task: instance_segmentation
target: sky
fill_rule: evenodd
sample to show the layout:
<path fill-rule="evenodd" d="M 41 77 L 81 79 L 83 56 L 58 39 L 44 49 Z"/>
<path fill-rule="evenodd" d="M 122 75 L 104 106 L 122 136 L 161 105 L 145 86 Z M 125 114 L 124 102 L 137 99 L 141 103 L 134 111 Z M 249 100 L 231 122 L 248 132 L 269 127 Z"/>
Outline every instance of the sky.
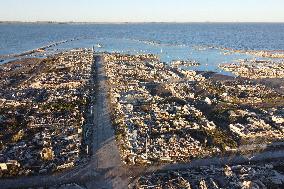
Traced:
<path fill-rule="evenodd" d="M 284 0 L 0 0 L 0 21 L 55 21 L 64 22 L 68 21 L 81 22 L 284 22 Z"/>

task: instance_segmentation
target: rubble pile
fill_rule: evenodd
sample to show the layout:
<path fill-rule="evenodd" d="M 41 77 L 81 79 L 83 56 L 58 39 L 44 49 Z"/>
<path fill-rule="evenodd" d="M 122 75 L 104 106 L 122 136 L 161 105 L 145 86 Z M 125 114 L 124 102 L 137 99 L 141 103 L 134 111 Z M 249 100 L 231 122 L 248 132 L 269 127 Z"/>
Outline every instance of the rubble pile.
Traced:
<path fill-rule="evenodd" d="M 218 188 L 234 189 L 265 188 L 283 188 L 284 184 L 284 179 L 283 164 L 281 169 L 278 165 L 268 164 L 254 165 L 237 165 L 220 167 L 212 166 L 203 166 L 198 168 L 194 168 L 185 170 L 171 171 L 149 174 L 150 175 L 140 176 L 134 184 L 133 188 L 138 189 L 155 188 L 159 189 L 170 188 L 174 189 L 185 188 L 189 189 L 193 188 L 204 189 L 220 189 Z"/>
<path fill-rule="evenodd" d="M 0 105 L 0 175 L 5 177 L 10 176 L 35 174 L 40 173 L 46 173 L 67 168 L 72 167 L 80 162 L 80 156 L 85 150 L 83 144 L 83 125 L 85 121 L 85 114 L 90 95 L 90 81 L 93 58 L 93 54 L 91 50 L 79 49 L 61 53 L 36 64 L 25 64 L 11 67 L 10 64 L 1 65 L 1 74 L 5 73 L 5 79 L 1 78 Z M 15 74 L 21 72 L 20 78 L 16 79 Z"/>
<path fill-rule="evenodd" d="M 262 108 L 257 106 L 272 100 L 283 100 L 284 97 L 273 90 L 262 85 L 247 82 L 233 81 L 213 81 L 202 76 L 191 70 L 186 70 L 162 63 L 158 60 L 146 55 L 138 56 L 111 54 L 105 54 L 105 68 L 108 79 L 110 101 L 112 109 L 113 122 L 123 161 L 127 164 L 145 164 L 179 162 L 187 162 L 194 158 L 207 157 L 226 152 L 237 151 L 244 139 L 258 138 L 261 134 L 266 140 L 261 141 L 269 142 L 283 139 L 283 128 L 280 122 L 283 117 L 283 104 Z M 239 117 L 237 112 L 249 112 Z M 242 129 L 234 129 L 242 124 Z"/>
<path fill-rule="evenodd" d="M 246 62 L 227 64 L 223 64 L 219 66 L 219 67 L 225 71 L 232 72 L 234 75 L 243 77 L 251 79 L 275 78 L 284 78 L 284 63 L 282 62 L 278 63 L 270 61 L 248 61 L 250 62 Z"/>

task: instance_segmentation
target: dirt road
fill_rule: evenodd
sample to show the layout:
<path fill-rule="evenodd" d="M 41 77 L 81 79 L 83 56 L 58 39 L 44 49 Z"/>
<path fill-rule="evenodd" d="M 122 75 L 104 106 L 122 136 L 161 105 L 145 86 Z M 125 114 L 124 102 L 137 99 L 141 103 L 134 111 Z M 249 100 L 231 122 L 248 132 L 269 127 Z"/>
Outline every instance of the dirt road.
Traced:
<path fill-rule="evenodd" d="M 122 164 L 119 154 L 115 139 L 114 132 L 112 128 L 110 117 L 110 109 L 109 104 L 107 101 L 107 91 L 106 78 L 102 61 L 100 56 L 95 56 L 95 72 L 94 83 L 96 87 L 96 91 L 93 98 L 95 98 L 94 104 L 91 105 L 92 109 L 91 111 L 93 115 L 92 121 L 90 121 L 90 130 L 92 131 L 91 146 L 92 156 L 86 164 L 78 166 L 70 170 L 67 170 L 61 173 L 57 173 L 52 175 L 40 176 L 23 177 L 11 179 L 0 179 L 0 189 L 12 188 L 51 187 L 55 188 L 63 184 L 70 183 L 76 183 L 84 188 L 93 189 L 124 189 L 128 188 L 128 183 L 131 182 L 131 177 L 135 178 L 135 177 L 144 173 L 150 173 L 156 171 L 164 171 L 180 169 L 187 169 L 193 167 L 213 165 L 238 164 L 259 161 L 270 160 L 280 158 L 284 158 L 284 150 L 263 152 L 252 154 L 246 156 L 242 155 L 238 155 L 229 157 L 215 157 L 196 160 L 185 164 L 171 164 L 146 167 L 127 167 Z"/>

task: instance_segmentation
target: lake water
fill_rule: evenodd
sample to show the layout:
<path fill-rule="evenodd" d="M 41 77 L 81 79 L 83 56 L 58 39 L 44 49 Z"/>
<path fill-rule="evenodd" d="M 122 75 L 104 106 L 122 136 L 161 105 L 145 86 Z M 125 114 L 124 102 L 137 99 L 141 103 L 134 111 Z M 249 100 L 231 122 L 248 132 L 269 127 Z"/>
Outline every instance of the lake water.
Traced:
<path fill-rule="evenodd" d="M 208 48 L 200 50 L 195 46 L 210 46 L 237 49 L 266 50 L 284 50 L 284 24 L 244 23 L 203 23 L 181 24 L 119 24 L 6 24 L 2 23 L 0 26 L 0 55 L 17 54 L 44 46 L 56 42 L 64 40 L 69 41 L 47 49 L 47 53 L 52 53 L 68 49 L 85 47 L 89 48 L 97 44 L 102 44 L 102 48 L 96 48 L 97 51 L 119 52 L 135 54 L 138 53 L 154 53 L 160 55 L 162 61 L 168 62 L 177 59 L 193 59 L 199 61 L 202 65 L 194 69 L 201 70 L 219 71 L 218 64 L 227 63 L 240 59 L 249 58 L 255 58 L 248 55 L 234 53 L 229 55 L 224 55 L 221 50 Z M 70 39 L 77 39 L 72 41 Z"/>

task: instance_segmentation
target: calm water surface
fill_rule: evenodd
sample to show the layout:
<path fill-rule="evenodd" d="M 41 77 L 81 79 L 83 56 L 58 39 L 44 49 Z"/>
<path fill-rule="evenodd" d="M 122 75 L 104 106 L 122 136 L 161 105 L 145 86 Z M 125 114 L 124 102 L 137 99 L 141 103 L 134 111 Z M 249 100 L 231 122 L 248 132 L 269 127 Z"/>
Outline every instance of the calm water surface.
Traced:
<path fill-rule="evenodd" d="M 255 23 L 225 24 L 195 23 L 193 24 L 0 24 L 0 55 L 17 54 L 44 46 L 56 42 L 64 40 L 69 40 L 68 42 L 49 48 L 47 53 L 53 53 L 62 50 L 74 48 L 87 47 L 89 48 L 97 44 L 102 44 L 102 48 L 96 48 L 97 51 L 119 52 L 135 54 L 138 53 L 154 53 L 159 54 L 162 60 L 168 62 L 175 59 L 194 59 L 200 62 L 201 66 L 194 68 L 200 70 L 218 71 L 218 65 L 220 64 L 234 61 L 238 59 L 253 58 L 252 56 L 238 54 L 224 55 L 219 49 L 197 49 L 196 46 L 206 46 L 223 47 L 235 49 L 270 50 L 284 50 L 284 24 L 269 24 Z M 77 40 L 70 41 L 75 38 Z"/>

